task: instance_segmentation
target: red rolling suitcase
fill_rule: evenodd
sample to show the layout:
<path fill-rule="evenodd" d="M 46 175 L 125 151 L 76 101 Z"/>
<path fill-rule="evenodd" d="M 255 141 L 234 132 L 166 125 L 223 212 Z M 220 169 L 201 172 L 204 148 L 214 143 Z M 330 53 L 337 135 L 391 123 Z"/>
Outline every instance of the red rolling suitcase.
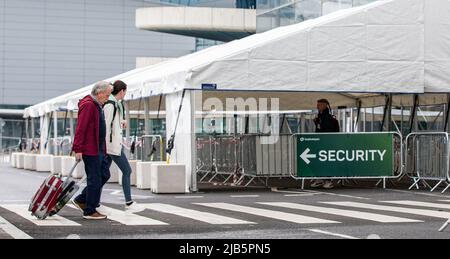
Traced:
<path fill-rule="evenodd" d="M 78 191 L 79 187 L 76 183 L 70 176 L 65 179 L 63 179 L 61 175 L 49 175 L 46 179 L 32 199 L 30 204 L 29 209 L 32 215 L 42 220 L 59 212 L 66 204 L 74 194 Z M 71 176 L 79 162 L 77 162 L 72 168 L 70 174 Z"/>

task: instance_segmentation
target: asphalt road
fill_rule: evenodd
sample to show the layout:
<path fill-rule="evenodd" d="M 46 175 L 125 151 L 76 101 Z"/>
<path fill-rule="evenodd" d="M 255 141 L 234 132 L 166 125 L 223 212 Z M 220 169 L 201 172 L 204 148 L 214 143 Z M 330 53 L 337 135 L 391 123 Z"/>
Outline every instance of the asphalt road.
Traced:
<path fill-rule="evenodd" d="M 145 211 L 134 214 L 124 213 L 122 188 L 117 184 L 107 184 L 103 190 L 102 203 L 110 216 L 106 221 L 89 221 L 82 219 L 81 212 L 69 206 L 63 209 L 57 218 L 41 221 L 31 218 L 26 209 L 32 196 L 47 174 L 15 169 L 0 163 L 0 238 L 32 238 L 36 239 L 51 238 L 59 239 L 70 238 L 76 239 L 80 238 L 113 239 L 119 238 L 182 239 L 312 239 L 348 239 L 387 238 L 391 239 L 406 238 L 432 238 L 445 239 L 450 238 L 450 227 L 444 232 L 437 231 L 450 216 L 450 198 L 449 194 L 431 193 L 425 190 L 385 189 L 370 187 L 340 187 L 332 190 L 310 189 L 305 190 L 295 189 L 271 189 L 234 190 L 224 191 L 214 190 L 182 195 L 155 195 L 150 192 L 133 188 L 132 192 L 136 201 L 142 206 L 147 207 Z"/>

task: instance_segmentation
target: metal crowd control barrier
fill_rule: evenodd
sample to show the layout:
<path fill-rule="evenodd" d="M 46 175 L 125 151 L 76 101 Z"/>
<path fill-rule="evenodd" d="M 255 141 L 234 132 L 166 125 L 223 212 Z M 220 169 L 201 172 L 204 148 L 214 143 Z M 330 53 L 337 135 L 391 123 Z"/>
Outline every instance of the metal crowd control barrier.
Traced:
<path fill-rule="evenodd" d="M 445 189 L 441 192 L 443 193 L 450 188 L 449 153 L 449 137 L 447 132 L 426 132 L 422 133 L 418 132 L 409 134 L 406 139 L 407 160 L 406 161 L 406 171 L 408 176 L 413 179 L 413 183 L 409 188 L 410 190 L 415 187 L 419 190 L 419 183 L 422 182 L 426 187 L 430 188 L 432 192 L 442 184 L 446 184 Z M 436 185 L 430 187 L 429 181 L 437 181 Z"/>
<path fill-rule="evenodd" d="M 288 164 L 289 164 L 288 144 L 290 135 L 280 135 L 275 138 L 275 143 L 265 144 L 264 139 L 269 135 L 253 134 L 242 134 L 238 135 L 198 135 L 196 141 L 197 147 L 196 151 L 197 163 L 197 172 L 200 176 L 199 182 L 205 182 L 212 183 L 219 182 L 224 184 L 233 178 L 233 184 L 238 185 L 248 186 L 257 180 L 266 185 L 269 178 L 278 177 L 276 178 L 290 177 Z"/>
<path fill-rule="evenodd" d="M 140 137 L 138 137 L 135 141 L 135 138 L 134 137 L 130 137 L 128 138 L 124 137 L 123 140 L 123 145 L 125 156 L 130 160 L 140 160 L 142 156 L 142 141 Z M 134 142 L 134 151 L 132 154 L 131 150 L 133 143 Z"/>
<path fill-rule="evenodd" d="M 396 132 L 366 132 L 362 133 L 300 133 L 291 135 L 289 142 L 289 173 L 292 178 L 302 181 L 302 187 L 303 189 L 305 180 L 359 180 L 368 179 L 379 180 L 377 186 L 381 183 L 383 183 L 383 188 L 386 188 L 386 180 L 391 179 L 397 179 L 403 175 L 403 153 L 402 136 Z M 332 174 L 324 176 L 313 176 L 311 171 L 311 175 L 305 176 L 298 176 L 299 169 L 298 166 L 297 159 L 303 159 L 307 165 L 313 160 L 309 160 L 317 158 L 317 154 L 312 154 L 308 152 L 312 151 L 308 148 L 302 151 L 298 155 L 297 148 L 297 139 L 300 135 L 305 139 L 309 138 L 306 136 L 315 136 L 338 135 L 340 137 L 356 135 L 361 136 L 367 136 L 369 137 L 375 134 L 381 135 L 386 134 L 390 134 L 393 136 L 392 145 L 392 166 L 386 167 L 387 168 L 391 168 L 391 170 L 379 173 L 379 175 L 368 175 L 364 173 L 364 168 L 359 167 L 352 171 L 355 172 L 359 169 L 361 170 L 361 175 L 359 175 L 348 173 L 340 175 Z M 348 167 L 346 169 L 350 172 L 352 168 Z M 330 171 L 335 171 L 332 167 Z M 362 153 L 359 155 L 363 155 L 366 153 Z"/>
<path fill-rule="evenodd" d="M 219 182 L 225 184 L 234 176 L 240 172 L 238 164 L 239 150 L 238 146 L 240 141 L 238 137 L 230 135 L 197 135 L 196 141 L 197 167 L 197 173 L 200 177 L 199 182 L 209 182 L 207 183 Z"/>
<path fill-rule="evenodd" d="M 160 135 L 146 135 L 142 136 L 141 157 L 142 161 L 165 161 L 164 140 L 164 138 Z"/>

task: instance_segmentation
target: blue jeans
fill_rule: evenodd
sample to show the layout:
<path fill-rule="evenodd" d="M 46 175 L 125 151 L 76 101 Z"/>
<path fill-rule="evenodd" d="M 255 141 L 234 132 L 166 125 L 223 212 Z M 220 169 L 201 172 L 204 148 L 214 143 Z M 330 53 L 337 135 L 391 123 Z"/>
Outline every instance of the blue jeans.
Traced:
<path fill-rule="evenodd" d="M 108 155 L 109 158 L 107 159 L 108 163 L 108 168 L 110 168 L 113 160 L 122 172 L 122 185 L 123 191 L 125 198 L 125 202 L 130 202 L 132 201 L 131 192 L 131 181 L 130 179 L 132 171 L 131 167 L 125 154 L 123 148 L 122 148 L 120 156 L 110 155 Z"/>
<path fill-rule="evenodd" d="M 103 185 L 109 180 L 110 176 L 109 168 L 107 162 L 104 155 L 100 154 L 99 156 L 89 156 L 83 155 L 83 160 L 87 177 L 87 186 L 83 190 L 81 194 L 74 199 L 79 203 L 86 204 L 86 209 L 84 209 L 84 215 L 90 215 L 96 212 L 96 208 L 97 208 L 100 202 Z"/>

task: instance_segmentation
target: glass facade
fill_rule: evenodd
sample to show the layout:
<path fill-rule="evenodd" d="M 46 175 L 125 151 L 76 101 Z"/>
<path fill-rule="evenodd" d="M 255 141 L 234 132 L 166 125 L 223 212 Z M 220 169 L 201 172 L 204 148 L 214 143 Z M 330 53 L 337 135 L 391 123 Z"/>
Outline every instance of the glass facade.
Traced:
<path fill-rule="evenodd" d="M 203 7 L 226 8 L 237 8 L 252 9 L 256 9 L 256 0 L 145 0 L 146 2 L 153 3 L 156 5 L 175 6 L 188 6 Z"/>
<path fill-rule="evenodd" d="M 338 10 L 364 5 L 376 0 L 257 0 L 257 32 L 263 32 L 277 27 L 289 25 L 315 18 L 331 13 Z"/>

